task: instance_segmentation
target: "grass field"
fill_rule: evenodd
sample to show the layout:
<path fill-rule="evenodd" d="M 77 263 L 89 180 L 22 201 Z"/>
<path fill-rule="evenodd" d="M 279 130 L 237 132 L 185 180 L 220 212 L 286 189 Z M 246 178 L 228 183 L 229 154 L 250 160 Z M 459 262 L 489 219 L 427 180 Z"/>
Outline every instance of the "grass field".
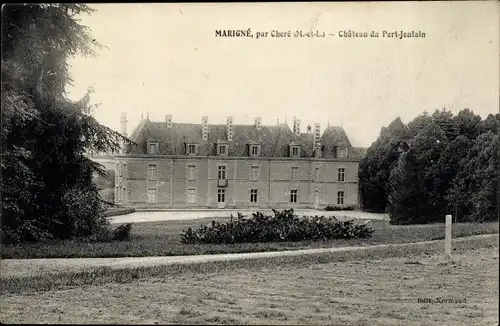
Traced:
<path fill-rule="evenodd" d="M 366 245 L 415 242 L 440 239 L 444 239 L 444 224 L 401 226 L 390 226 L 384 221 L 372 220 L 371 225 L 375 230 L 371 239 L 364 239 L 323 241 L 316 242 L 311 241 L 270 243 L 253 243 L 226 245 L 188 245 L 180 243 L 180 233 L 189 227 L 197 228 L 202 224 L 209 224 L 212 219 L 151 222 L 133 223 L 131 241 L 105 243 L 92 243 L 73 241 L 69 241 L 47 244 L 1 246 L 1 252 L 2 258 L 66 258 L 77 257 L 81 258 L 104 257 L 133 257 L 156 256 L 191 255 L 272 251 L 302 249 L 325 247 L 363 246 Z M 453 237 L 459 237 L 483 234 L 499 233 L 499 222 L 489 222 L 487 223 L 458 223 L 453 225 Z M 219 222 L 229 218 L 217 218 Z"/>
<path fill-rule="evenodd" d="M 156 274 L 151 272 L 111 283 L 66 287 L 39 292 L 2 293 L 1 321 L 5 323 L 50 323 L 211 324 L 316 324 L 384 325 L 493 325 L 498 322 L 498 246 L 485 248 L 478 242 L 473 246 L 456 249 L 451 264 L 443 264 L 439 256 L 411 255 L 407 257 L 333 262 L 327 258 L 290 264 L 274 259 L 256 264 L 243 261 L 182 267 L 176 271 L 158 270 Z M 455 303 L 440 303 L 418 302 L 419 299 L 434 299 L 438 298 L 453 299 Z"/>
<path fill-rule="evenodd" d="M 13 293 L 47 291 L 69 287 L 104 284 L 109 283 L 121 283 L 133 282 L 139 279 L 179 275 L 215 273 L 238 269 L 246 271 L 254 269 L 291 266 L 298 267 L 321 263 L 419 256 L 424 255 L 443 254 L 444 240 L 426 242 L 360 247 L 350 247 L 354 250 L 339 250 L 327 251 L 321 250 L 317 252 L 297 255 L 280 255 L 241 258 L 236 260 L 225 257 L 203 256 L 188 256 L 186 261 L 182 256 L 171 257 L 133 258 L 96 258 L 67 260 L 63 259 L 9 260 L 0 261 L 1 268 L 0 281 L 0 293 Z M 453 252 L 459 252 L 484 248 L 498 248 L 499 234 L 473 236 L 453 239 L 452 244 Z M 192 257 L 200 257 L 205 259 L 199 260 L 188 259 Z"/>

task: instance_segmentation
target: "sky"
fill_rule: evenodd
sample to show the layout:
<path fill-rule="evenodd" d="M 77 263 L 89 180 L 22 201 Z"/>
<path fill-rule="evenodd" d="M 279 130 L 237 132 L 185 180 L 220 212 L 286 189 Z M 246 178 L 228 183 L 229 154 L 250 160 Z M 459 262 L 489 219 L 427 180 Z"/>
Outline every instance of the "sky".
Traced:
<path fill-rule="evenodd" d="M 148 112 L 151 121 L 165 121 L 165 115 L 171 114 L 173 122 L 201 123 L 201 117 L 207 115 L 209 124 L 225 124 L 227 116 L 233 116 L 234 124 L 252 124 L 254 117 L 261 117 L 263 126 L 286 122 L 292 127 L 294 115 L 301 120 L 301 131 L 305 132 L 307 126 L 319 122 L 322 130 L 328 125 L 342 125 L 354 146 L 368 146 L 377 138 L 381 128 L 399 116 L 406 123 L 422 112 L 445 108 L 455 113 L 467 107 L 484 118 L 489 114 L 499 112 L 499 2 L 468 2 L 261 3 L 191 4 L 168 3 L 148 4 L 91 4 L 97 12 L 80 18 L 80 23 L 90 28 L 91 36 L 106 47 L 98 50 L 96 58 L 75 57 L 70 60 L 73 86 L 68 88 L 70 99 L 80 99 L 91 85 L 95 90 L 91 98 L 92 103 L 99 105 L 94 114 L 99 122 L 119 131 L 121 112 L 127 112 L 129 133 Z M 323 38 L 278 38 L 269 36 L 274 29 L 283 32 L 301 30 L 305 32 L 312 30 L 336 35 Z M 255 38 L 224 38 L 215 36 L 215 30 L 250 29 Z M 381 33 L 385 31 L 425 32 L 426 38 L 384 38 Z M 344 31 L 379 32 L 380 38 L 348 38 L 339 36 Z M 256 39 L 256 32 L 269 32 L 268 37 Z"/>

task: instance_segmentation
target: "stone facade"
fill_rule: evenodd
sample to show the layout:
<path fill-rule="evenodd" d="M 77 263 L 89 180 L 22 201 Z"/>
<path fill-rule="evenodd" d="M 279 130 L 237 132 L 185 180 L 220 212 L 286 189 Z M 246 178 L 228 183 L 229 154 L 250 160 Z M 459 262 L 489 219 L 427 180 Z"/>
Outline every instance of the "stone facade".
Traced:
<path fill-rule="evenodd" d="M 362 149 L 352 147 L 342 127 L 327 127 L 323 135 L 310 132 L 300 134 L 298 120 L 294 120 L 293 132 L 287 125 L 265 126 L 260 124 L 260 118 L 256 118 L 254 125 L 232 125 L 232 118 L 228 118 L 226 125 L 208 125 L 208 117 L 203 117 L 201 124 L 174 124 L 169 114 L 165 123 L 152 122 L 147 119 L 142 121 L 131 134 L 130 139 L 136 143 L 114 157 L 116 162 L 115 201 L 119 204 L 133 206 L 137 208 L 168 208 L 173 209 L 196 208 L 321 208 L 328 205 L 357 207 L 358 203 L 358 163 L 362 155 Z"/>

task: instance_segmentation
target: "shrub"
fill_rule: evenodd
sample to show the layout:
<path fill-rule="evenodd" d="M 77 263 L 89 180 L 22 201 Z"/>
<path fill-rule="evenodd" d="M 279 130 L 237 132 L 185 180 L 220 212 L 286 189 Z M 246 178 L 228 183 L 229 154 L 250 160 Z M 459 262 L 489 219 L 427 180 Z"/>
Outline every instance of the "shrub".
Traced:
<path fill-rule="evenodd" d="M 335 206 L 327 205 L 324 210 L 327 211 L 351 211 L 355 209 L 353 206 L 346 206 L 348 207 L 340 206 Z"/>
<path fill-rule="evenodd" d="M 269 215 L 265 215 L 260 212 L 252 213 L 252 218 L 246 219 L 238 212 L 238 218 L 227 223 L 220 223 L 213 220 L 210 226 L 203 225 L 197 230 L 189 228 L 181 233 L 181 242 L 187 244 L 219 244 L 292 241 L 341 239 L 366 238 L 370 238 L 374 230 L 365 224 L 356 224 L 351 220 L 340 221 L 333 217 L 318 216 L 310 217 L 299 217 L 295 215 L 293 209 L 279 211 L 273 210 L 275 216 Z"/>
<path fill-rule="evenodd" d="M 130 236 L 132 227 L 132 223 L 128 223 L 119 226 L 115 229 L 112 231 L 112 239 L 118 241 L 125 241 L 130 240 Z"/>

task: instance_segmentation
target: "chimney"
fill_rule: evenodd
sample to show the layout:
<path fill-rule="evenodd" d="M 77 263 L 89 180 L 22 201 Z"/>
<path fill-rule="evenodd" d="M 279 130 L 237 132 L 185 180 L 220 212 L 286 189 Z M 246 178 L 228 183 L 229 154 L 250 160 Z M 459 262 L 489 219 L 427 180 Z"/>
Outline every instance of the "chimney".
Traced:
<path fill-rule="evenodd" d="M 207 140 L 208 138 L 208 118 L 207 116 L 203 116 L 202 119 L 202 136 L 203 140 Z"/>
<path fill-rule="evenodd" d="M 166 122 L 167 128 L 171 128 L 172 126 L 172 116 L 171 114 L 167 114 L 166 117 Z"/>
<path fill-rule="evenodd" d="M 293 127 L 293 131 L 295 135 L 300 136 L 300 120 L 295 118 L 294 116 Z"/>
<path fill-rule="evenodd" d="M 120 131 L 123 136 L 126 137 L 127 137 L 127 125 L 128 121 L 127 118 L 127 114 L 124 112 L 122 112 L 120 122 L 121 127 Z"/>
<path fill-rule="evenodd" d="M 231 117 L 227 117 L 227 128 L 226 126 L 227 131 L 227 135 L 228 141 L 232 141 L 233 139 L 233 117 L 229 116 Z"/>
<path fill-rule="evenodd" d="M 320 123 L 315 123 L 314 132 L 314 139 L 315 143 L 318 143 L 320 140 L 321 135 L 320 132 Z"/>
<path fill-rule="evenodd" d="M 254 124 L 256 129 L 259 130 L 260 130 L 261 124 L 261 117 L 256 117 L 254 120 Z"/>

